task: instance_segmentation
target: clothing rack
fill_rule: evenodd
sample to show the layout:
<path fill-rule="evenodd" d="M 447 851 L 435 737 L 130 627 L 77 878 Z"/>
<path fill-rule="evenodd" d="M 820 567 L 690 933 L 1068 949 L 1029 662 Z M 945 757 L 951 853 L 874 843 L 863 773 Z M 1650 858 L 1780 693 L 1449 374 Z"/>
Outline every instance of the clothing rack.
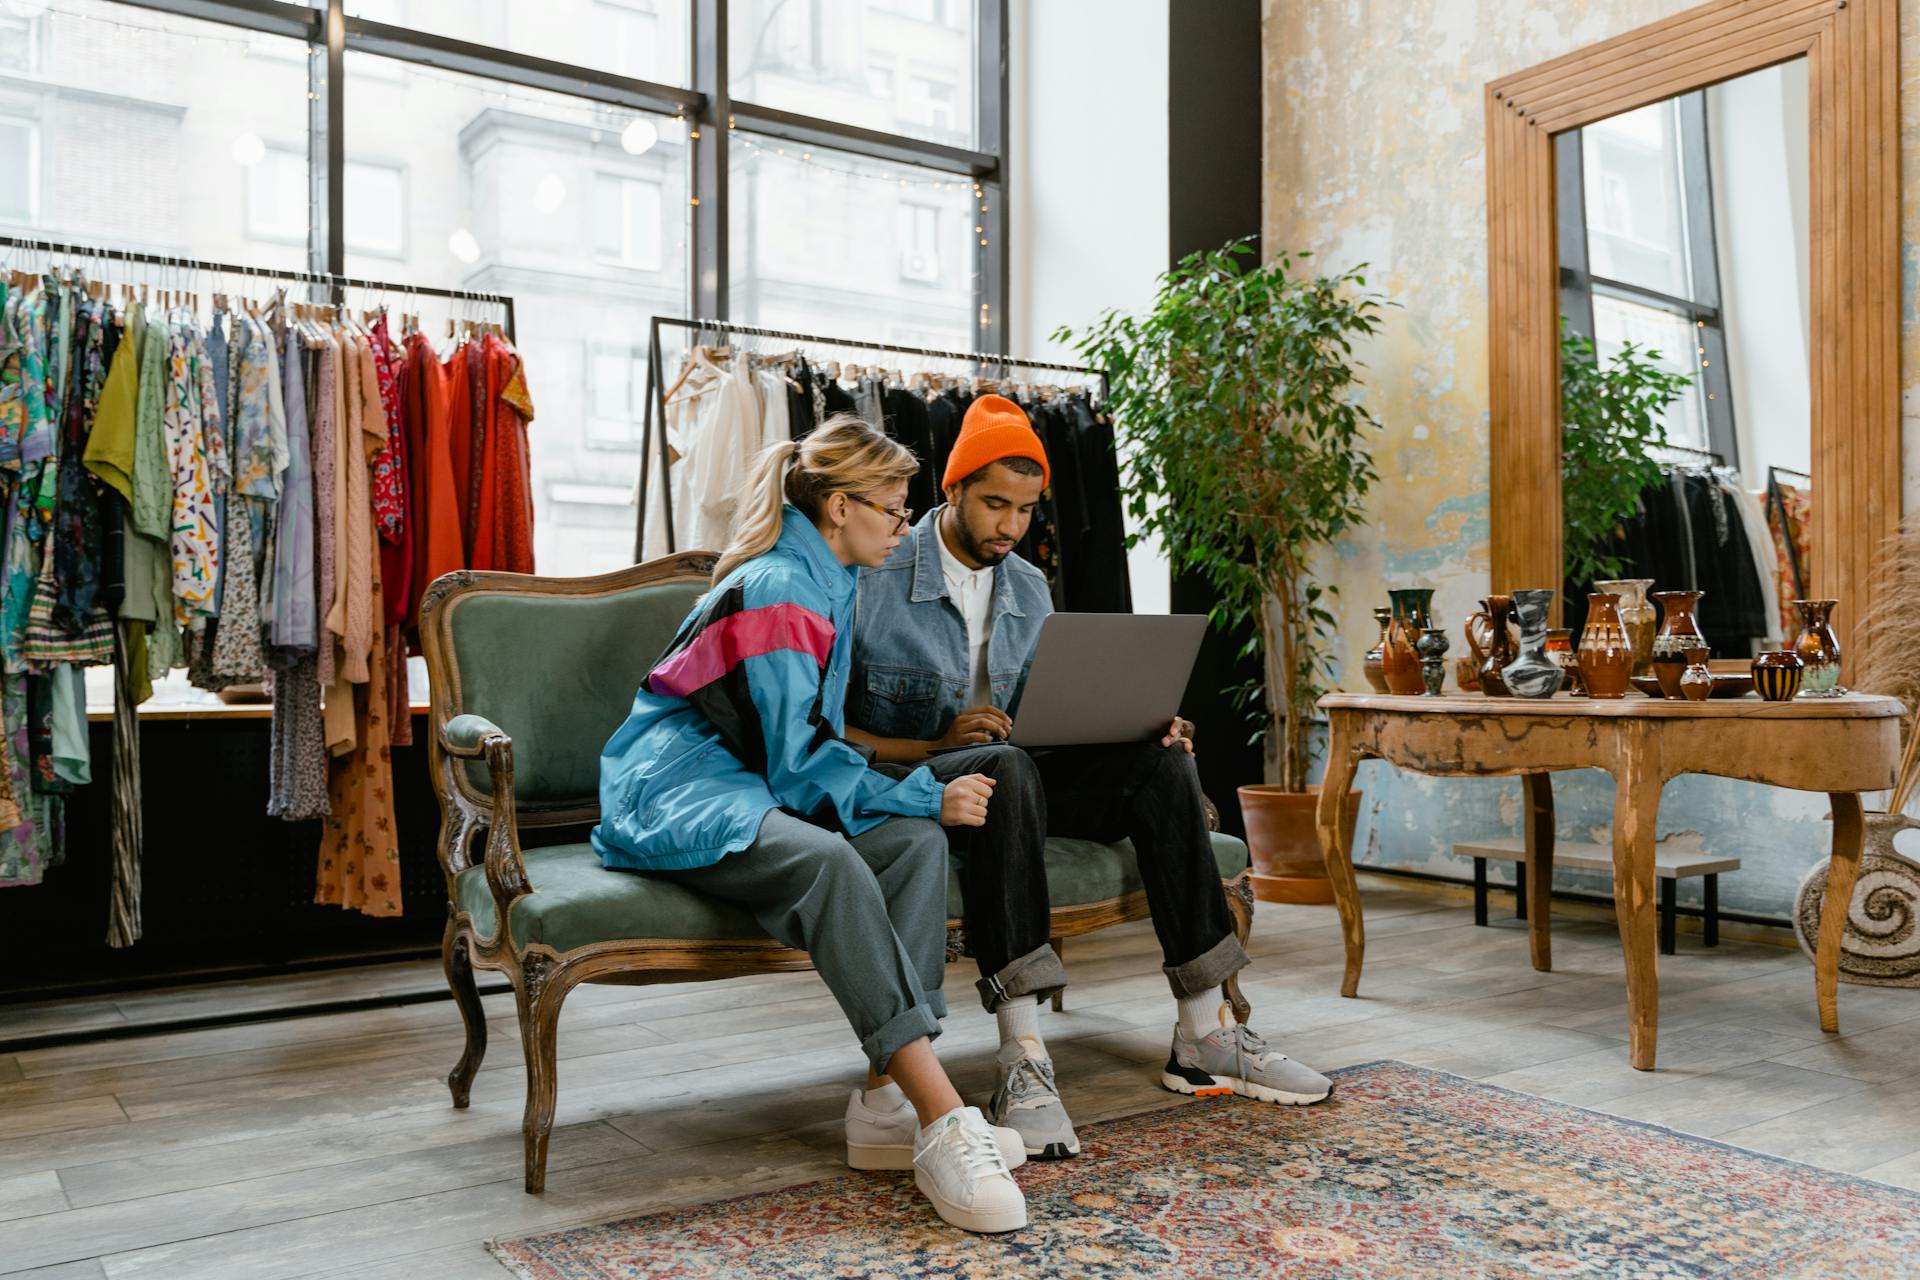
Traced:
<path fill-rule="evenodd" d="M 514 299 L 507 295 L 392 282 L 286 268 L 264 268 L 110 247 L 80 245 L 37 237 L 0 235 L 0 247 L 41 253 L 55 259 L 83 259 L 109 266 L 115 263 L 153 265 L 164 269 L 236 276 L 245 279 L 327 286 L 340 296 L 348 289 L 437 298 L 500 307 L 504 312 L 504 328 L 509 342 L 516 342 Z"/>
<path fill-rule="evenodd" d="M 666 387 L 660 338 L 663 326 L 692 332 L 694 343 L 707 334 L 752 337 L 864 352 L 875 352 L 969 363 L 982 373 L 991 369 L 1064 372 L 1099 379 L 1102 399 L 1109 391 L 1107 372 L 1091 367 L 1013 358 L 1002 353 L 958 352 L 764 328 L 720 320 L 656 316 L 650 318 L 635 552 L 636 563 L 645 561 L 647 502 L 656 452 L 659 472 L 664 484 L 670 463 L 666 427 Z M 667 554 L 676 551 L 670 483 L 663 491 Z"/>
<path fill-rule="evenodd" d="M 1767 480 L 1767 505 L 1769 512 L 1777 512 L 1796 592 L 1802 600 L 1808 596 L 1805 570 L 1800 561 L 1792 533 L 1783 495 L 1780 490 L 1778 476 L 1784 474 L 1806 479 L 1810 486 L 1812 478 L 1810 474 L 1796 469 L 1769 465 Z"/>

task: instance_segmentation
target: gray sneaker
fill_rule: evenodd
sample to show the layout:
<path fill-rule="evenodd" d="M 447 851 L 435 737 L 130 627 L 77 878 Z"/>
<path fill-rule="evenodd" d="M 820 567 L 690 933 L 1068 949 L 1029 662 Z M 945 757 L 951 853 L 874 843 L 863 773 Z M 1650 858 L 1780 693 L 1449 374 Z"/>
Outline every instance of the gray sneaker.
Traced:
<path fill-rule="evenodd" d="M 1257 1034 L 1237 1023 L 1230 1023 L 1197 1041 L 1186 1038 L 1180 1027 L 1175 1028 L 1170 1057 L 1161 1080 L 1166 1089 L 1199 1096 L 1238 1094 L 1265 1101 L 1294 1106 L 1320 1102 L 1334 1090 L 1330 1079 L 1270 1048 Z"/>
<path fill-rule="evenodd" d="M 1057 1092 L 1051 1059 L 1033 1056 L 1019 1040 L 1003 1043 L 998 1053 L 998 1079 L 986 1112 L 991 1125 L 1013 1129 L 1021 1135 L 1027 1156 L 1044 1159 L 1060 1159 L 1079 1154 L 1080 1144 Z"/>

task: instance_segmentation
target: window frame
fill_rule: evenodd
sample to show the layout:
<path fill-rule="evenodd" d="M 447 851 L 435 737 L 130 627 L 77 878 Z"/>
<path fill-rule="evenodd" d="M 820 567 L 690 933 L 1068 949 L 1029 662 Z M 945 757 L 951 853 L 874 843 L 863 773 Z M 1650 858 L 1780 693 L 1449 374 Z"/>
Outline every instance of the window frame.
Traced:
<path fill-rule="evenodd" d="M 732 98 L 727 63 L 728 0 L 689 0 L 690 86 L 682 88 L 347 15 L 344 0 L 318 0 L 311 6 L 279 0 L 115 0 L 123 4 L 307 41 L 323 73 L 310 96 L 310 265 L 314 270 L 344 274 L 345 54 L 349 50 L 682 119 L 696 130 L 692 164 L 688 294 L 695 316 L 724 320 L 730 316 L 728 137 L 735 128 L 827 151 L 891 161 L 973 180 L 981 187 L 981 224 L 986 230 L 974 248 L 975 351 L 1005 354 L 1003 316 L 1010 287 L 1007 235 L 1009 0 L 935 0 L 932 21 L 950 23 L 965 2 L 974 5 L 977 149 L 958 147 L 787 111 Z"/>
<path fill-rule="evenodd" d="M 1598 293 L 1681 317 L 1693 323 L 1696 337 L 1694 360 L 1700 379 L 1709 450 L 1717 462 L 1737 469 L 1740 459 L 1728 365 L 1716 240 L 1705 90 L 1697 90 L 1674 98 L 1678 120 L 1686 245 L 1693 296 L 1692 300 L 1592 272 L 1589 246 L 1582 130 L 1571 130 L 1554 136 L 1561 314 L 1575 331 L 1592 341 L 1595 336 L 1593 300 Z"/>

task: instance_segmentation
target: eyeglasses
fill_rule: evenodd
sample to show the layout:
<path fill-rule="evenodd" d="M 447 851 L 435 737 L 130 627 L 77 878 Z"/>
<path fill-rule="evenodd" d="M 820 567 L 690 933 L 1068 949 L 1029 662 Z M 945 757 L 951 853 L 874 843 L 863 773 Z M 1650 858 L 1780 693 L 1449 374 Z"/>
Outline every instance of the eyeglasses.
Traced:
<path fill-rule="evenodd" d="M 848 493 L 849 498 L 887 516 L 893 517 L 896 523 L 892 532 L 899 533 L 906 531 L 910 526 L 914 512 L 909 508 L 896 509 L 887 507 L 865 496 Z"/>

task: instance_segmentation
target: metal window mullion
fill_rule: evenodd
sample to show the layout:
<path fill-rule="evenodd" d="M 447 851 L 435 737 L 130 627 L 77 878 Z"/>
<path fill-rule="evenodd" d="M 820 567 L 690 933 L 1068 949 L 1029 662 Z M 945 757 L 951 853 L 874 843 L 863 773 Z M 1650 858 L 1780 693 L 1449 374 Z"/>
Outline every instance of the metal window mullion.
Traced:
<path fill-rule="evenodd" d="M 976 238 L 975 273 L 974 344 L 977 350 L 1000 353 L 1007 352 L 1007 306 L 1010 295 L 1009 208 L 1010 163 L 1009 7 L 1007 0 L 978 0 L 976 11 L 976 131 L 993 160 L 993 171 L 980 177 L 982 199 L 969 203 L 969 215 L 977 215 L 984 234 Z"/>
<path fill-rule="evenodd" d="M 802 114 L 751 102 L 730 100 L 728 113 L 741 130 L 807 146 L 827 148 L 865 157 L 932 169 L 978 179 L 994 176 L 1002 167 L 1002 159 L 992 151 L 969 149 Z"/>
<path fill-rule="evenodd" d="M 1570 328 L 1590 340 L 1594 339 L 1595 331 L 1585 202 L 1582 140 L 1580 130 L 1570 130 L 1555 137 L 1557 222 L 1561 283 L 1561 308 Z"/>
<path fill-rule="evenodd" d="M 728 226 L 730 132 L 733 122 L 727 62 L 728 0 L 693 0 L 691 27 L 694 86 L 702 101 L 693 118 L 695 124 L 692 153 L 691 283 L 690 294 L 696 315 L 725 320 L 729 314 L 730 270 Z"/>
<path fill-rule="evenodd" d="M 308 6 L 275 0 L 118 0 L 129 5 L 172 15 L 217 23 L 256 32 L 303 40 L 321 39 L 324 19 L 322 12 Z"/>
<path fill-rule="evenodd" d="M 344 113 L 345 91 L 344 78 L 345 27 L 344 0 L 328 0 L 325 16 L 325 90 L 323 94 L 325 113 L 325 152 L 323 233 L 325 259 L 321 271 L 334 274 L 345 274 L 344 213 Z M 344 302 L 344 290 L 334 289 L 336 302 Z"/>
<path fill-rule="evenodd" d="M 1696 355 L 1700 366 L 1709 449 L 1732 467 L 1741 465 L 1731 390 L 1717 244 L 1706 92 L 1697 91 L 1680 97 L 1678 112 L 1685 196 L 1684 207 L 1693 293 L 1711 313 L 1695 316 Z"/>

